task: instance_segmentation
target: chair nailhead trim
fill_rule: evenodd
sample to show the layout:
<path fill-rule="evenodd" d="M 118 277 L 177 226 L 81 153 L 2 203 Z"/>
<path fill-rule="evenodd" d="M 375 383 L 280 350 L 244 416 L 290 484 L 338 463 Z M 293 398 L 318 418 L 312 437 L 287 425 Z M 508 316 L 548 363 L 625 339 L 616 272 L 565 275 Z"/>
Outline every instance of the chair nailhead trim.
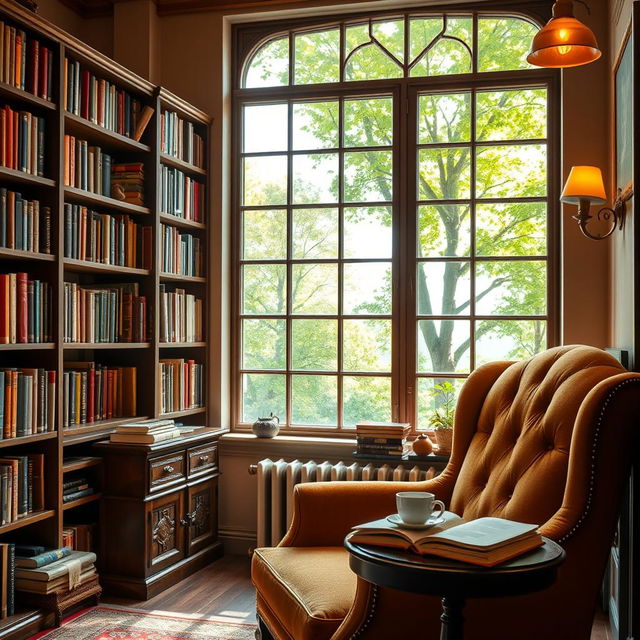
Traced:
<path fill-rule="evenodd" d="M 367 617 L 357 630 L 354 632 L 350 638 L 350 640 L 355 640 L 362 635 L 371 622 L 374 616 L 377 602 L 378 590 L 378 586 L 372 583 L 372 594 L 369 605 Z"/>
<path fill-rule="evenodd" d="M 584 511 L 576 523 L 569 532 L 557 541 L 559 543 L 564 543 L 577 532 L 590 512 L 595 481 L 595 470 L 596 452 L 600 435 L 600 432 L 606 411 L 611 400 L 618 390 L 631 383 L 638 383 L 639 378 L 629 378 L 616 385 L 609 393 L 602 404 L 598 418 L 592 444 L 591 455 L 591 469 L 589 483 L 588 494 Z"/>

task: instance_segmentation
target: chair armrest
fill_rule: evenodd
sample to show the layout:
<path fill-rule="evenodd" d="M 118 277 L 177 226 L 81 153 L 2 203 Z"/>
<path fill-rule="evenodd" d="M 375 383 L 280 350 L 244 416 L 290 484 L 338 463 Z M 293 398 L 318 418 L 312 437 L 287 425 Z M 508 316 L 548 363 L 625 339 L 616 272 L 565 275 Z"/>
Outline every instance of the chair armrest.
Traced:
<path fill-rule="evenodd" d="M 376 481 L 307 483 L 296 485 L 294 492 L 294 512 L 292 522 L 287 533 L 279 546 L 298 546 L 302 547 L 323 546 L 342 546 L 344 538 L 353 526 L 377 519 L 396 512 L 395 495 L 398 491 L 430 491 L 437 486 L 437 478 L 421 482 L 398 482 Z"/>

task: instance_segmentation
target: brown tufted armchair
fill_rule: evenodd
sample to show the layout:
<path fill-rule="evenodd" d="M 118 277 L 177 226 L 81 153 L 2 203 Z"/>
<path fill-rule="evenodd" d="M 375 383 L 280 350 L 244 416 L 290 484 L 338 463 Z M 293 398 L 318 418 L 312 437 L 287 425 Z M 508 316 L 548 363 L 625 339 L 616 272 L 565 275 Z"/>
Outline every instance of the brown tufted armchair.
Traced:
<path fill-rule="evenodd" d="M 598 349 L 582 345 L 553 348 L 522 363 L 494 362 L 478 368 L 467 380 L 458 399 L 451 460 L 440 476 L 411 486 L 417 490 L 434 492 L 453 511 L 467 519 L 490 515 L 539 524 L 541 533 L 560 543 L 568 554 L 554 586 L 537 594 L 499 599 L 469 600 L 465 609 L 465 638 L 472 640 L 588 640 L 596 602 L 615 527 L 621 499 L 629 471 L 640 406 L 640 375 L 627 372 L 613 357 Z M 408 489 L 407 483 L 379 482 L 302 484 L 296 487 L 295 514 L 289 531 L 278 547 L 255 550 L 251 572 L 257 591 L 257 608 L 264 636 L 284 640 L 328 640 L 408 638 L 439 638 L 440 599 L 376 587 L 351 573 L 342 540 L 353 525 L 395 512 L 395 492 Z"/>

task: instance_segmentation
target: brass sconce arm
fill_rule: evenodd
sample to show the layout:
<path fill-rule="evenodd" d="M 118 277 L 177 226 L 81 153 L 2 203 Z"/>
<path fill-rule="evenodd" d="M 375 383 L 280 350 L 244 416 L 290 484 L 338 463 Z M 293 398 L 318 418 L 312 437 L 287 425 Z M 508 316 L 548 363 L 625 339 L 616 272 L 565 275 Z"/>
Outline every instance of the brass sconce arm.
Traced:
<path fill-rule="evenodd" d="M 582 232 L 587 237 L 594 240 L 602 240 L 612 235 L 616 228 L 623 229 L 626 215 L 626 203 L 634 194 L 634 190 L 632 184 L 623 191 L 619 188 L 617 196 L 612 208 L 606 207 L 601 208 L 594 216 L 590 214 L 591 203 L 589 199 L 581 198 L 579 203 L 578 214 L 572 217 L 577 221 Z M 597 235 L 592 234 L 587 228 L 589 223 L 594 218 L 600 221 L 610 222 L 610 227 L 606 233 Z"/>

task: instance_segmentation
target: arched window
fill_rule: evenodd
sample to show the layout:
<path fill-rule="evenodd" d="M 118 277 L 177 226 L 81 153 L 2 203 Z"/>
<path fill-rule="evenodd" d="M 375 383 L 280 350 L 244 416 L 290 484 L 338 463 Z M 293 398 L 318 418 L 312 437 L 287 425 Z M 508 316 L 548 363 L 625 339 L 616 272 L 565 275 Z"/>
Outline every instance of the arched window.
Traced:
<path fill-rule="evenodd" d="M 426 429 L 471 371 L 488 360 L 525 358 L 557 342 L 557 106 L 557 72 L 532 68 L 524 60 L 537 26 L 529 17 L 465 12 L 423 12 L 348 17 L 325 24 L 273 25 L 259 43 L 239 46 L 237 84 L 234 94 L 236 120 L 234 236 L 235 256 L 234 422 L 241 427 L 273 411 L 287 430 L 310 432 L 326 429 L 348 432 L 359 420 L 406 421 Z"/>

